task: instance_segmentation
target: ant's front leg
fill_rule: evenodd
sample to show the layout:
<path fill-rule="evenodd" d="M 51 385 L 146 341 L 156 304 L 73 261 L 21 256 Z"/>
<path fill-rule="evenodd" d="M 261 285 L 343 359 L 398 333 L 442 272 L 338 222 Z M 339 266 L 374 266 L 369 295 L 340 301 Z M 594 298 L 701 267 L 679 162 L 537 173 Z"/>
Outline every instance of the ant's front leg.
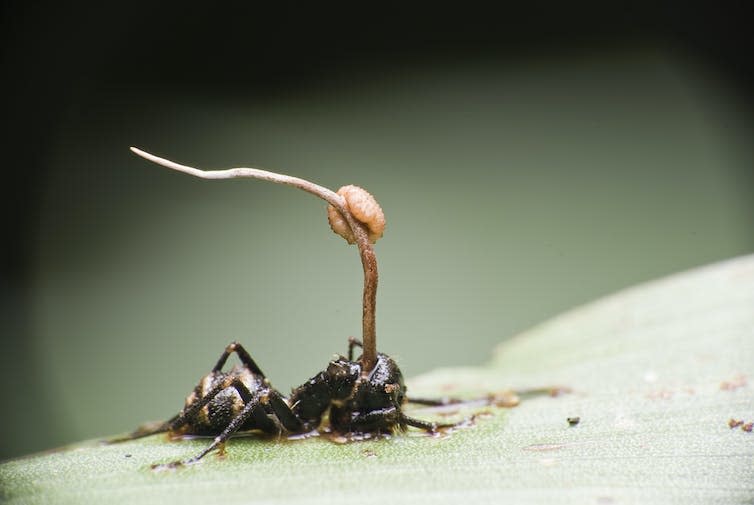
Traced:
<path fill-rule="evenodd" d="M 492 406 L 506 408 L 516 407 L 520 402 L 522 398 L 529 398 L 541 396 L 556 396 L 570 392 L 569 388 L 561 387 L 546 387 L 542 388 L 532 388 L 515 391 L 509 390 L 493 393 L 480 397 L 467 399 L 444 397 L 436 399 L 420 398 L 411 397 L 406 399 L 407 402 L 431 407 L 464 406 Z M 423 421 L 403 415 L 405 424 L 432 432 L 442 429 L 462 426 L 471 421 L 473 417 L 449 424 L 442 424 Z"/>
<path fill-rule="evenodd" d="M 160 423 L 153 423 L 141 426 L 128 435 L 107 440 L 105 443 L 118 443 L 141 438 L 165 432 L 173 431 L 189 422 L 198 411 L 220 392 L 232 384 L 226 381 L 225 385 L 219 384 L 207 393 L 204 398 L 198 400 L 168 420 Z M 266 380 L 265 375 L 250 355 L 240 343 L 233 340 L 225 349 L 216 363 L 211 373 L 219 373 L 225 365 L 230 355 L 235 351 L 241 362 L 248 370 Z M 244 395 L 239 391 L 242 397 Z"/>
<path fill-rule="evenodd" d="M 432 398 L 410 397 L 405 400 L 409 403 L 431 407 L 468 406 L 492 406 L 508 408 L 517 406 L 521 400 L 521 394 L 513 391 L 505 391 L 501 392 L 493 393 L 481 397 L 464 399 L 450 397 Z M 530 395 L 535 396 L 536 394 Z"/>
<path fill-rule="evenodd" d="M 349 361 L 353 361 L 353 351 L 354 347 L 364 348 L 363 347 L 363 345 L 361 341 L 351 336 L 351 337 L 348 338 L 348 359 Z"/>
<path fill-rule="evenodd" d="M 434 433 L 441 429 L 456 427 L 466 422 L 454 423 L 439 423 L 424 421 L 407 416 L 401 412 L 398 408 L 393 406 L 357 414 L 350 419 L 349 431 L 357 433 L 368 432 L 377 432 L 388 433 L 396 427 L 400 427 L 403 431 L 407 425 L 422 429 L 430 433 Z"/>
<path fill-rule="evenodd" d="M 437 407 L 464 403 L 470 400 L 463 400 L 456 398 L 443 397 L 438 399 L 418 398 L 410 397 L 406 399 L 407 402 L 421 405 Z"/>
<path fill-rule="evenodd" d="M 473 399 L 464 399 L 443 397 L 438 399 L 414 398 L 407 399 L 407 402 L 432 407 L 445 407 L 454 405 L 461 406 L 487 406 L 512 407 L 517 406 L 520 400 L 517 394 L 510 392 L 496 394 L 491 394 L 481 398 Z M 402 422 L 407 425 L 425 430 L 429 433 L 436 433 L 440 430 L 449 429 L 460 427 L 467 425 L 474 419 L 475 415 L 452 423 L 440 423 L 421 420 L 402 414 Z"/>
<path fill-rule="evenodd" d="M 455 423 L 440 423 L 425 421 L 410 417 L 402 414 L 401 419 L 404 424 L 424 430 L 430 433 L 435 433 L 439 430 L 457 427 L 465 424 L 469 421 L 465 419 Z"/>
<path fill-rule="evenodd" d="M 435 399 L 410 397 L 406 401 L 411 403 L 433 407 L 440 407 L 454 405 L 464 405 L 481 404 L 502 407 L 514 407 L 518 405 L 522 399 L 539 397 L 540 396 L 550 396 L 554 397 L 571 392 L 569 388 L 556 386 L 552 387 L 530 388 L 515 390 L 507 390 L 491 393 L 481 397 L 466 399 L 447 397 L 443 397 Z"/>
<path fill-rule="evenodd" d="M 251 394 L 243 383 L 235 375 L 229 375 L 226 379 L 218 383 L 203 397 L 198 399 L 186 407 L 178 414 L 166 421 L 154 427 L 147 426 L 138 428 L 133 432 L 122 437 L 115 438 L 105 441 L 106 444 L 118 443 L 141 438 L 164 432 L 174 432 L 193 420 L 199 411 L 221 392 L 229 387 L 234 387 L 239 393 L 246 403 L 247 400 L 245 396 L 250 398 Z"/>

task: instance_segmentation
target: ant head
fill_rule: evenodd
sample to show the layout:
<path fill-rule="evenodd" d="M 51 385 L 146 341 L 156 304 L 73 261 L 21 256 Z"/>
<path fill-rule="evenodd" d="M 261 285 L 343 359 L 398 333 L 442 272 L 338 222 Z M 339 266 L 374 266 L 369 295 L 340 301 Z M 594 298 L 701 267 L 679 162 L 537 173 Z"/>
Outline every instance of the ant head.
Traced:
<path fill-rule="evenodd" d="M 375 401 L 378 403 L 387 402 L 391 405 L 398 406 L 404 402 L 405 398 L 405 386 L 402 373 L 393 358 L 383 353 L 379 353 L 377 363 L 373 370 L 369 373 L 367 390 L 370 403 Z"/>
<path fill-rule="evenodd" d="M 340 400 L 345 399 L 351 395 L 354 387 L 361 373 L 361 365 L 357 362 L 350 361 L 341 356 L 339 356 L 330 361 L 326 373 L 333 400 Z"/>

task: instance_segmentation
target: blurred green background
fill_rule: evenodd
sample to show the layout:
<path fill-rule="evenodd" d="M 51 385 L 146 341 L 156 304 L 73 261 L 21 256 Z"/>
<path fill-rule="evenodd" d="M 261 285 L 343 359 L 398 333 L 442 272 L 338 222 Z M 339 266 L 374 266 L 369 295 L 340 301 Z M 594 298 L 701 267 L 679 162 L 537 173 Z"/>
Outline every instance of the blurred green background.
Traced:
<path fill-rule="evenodd" d="M 501 57 L 472 49 L 460 57 L 338 61 L 301 82 L 268 90 L 214 87 L 202 92 L 161 76 L 163 84 L 150 89 L 148 73 L 133 87 L 88 79 L 60 111 L 48 136 L 29 229 L 27 339 L 5 335 L 6 361 L 24 359 L 24 382 L 9 363 L 4 370 L 17 385 L 10 393 L 15 412 L 3 419 L 1 456 L 8 457 L 73 441 L 127 431 L 146 420 L 168 418 L 182 406 L 183 398 L 231 339 L 243 342 L 275 384 L 284 392 L 321 370 L 334 352 L 345 352 L 347 336 L 360 334 L 361 269 L 356 250 L 328 230 L 323 203 L 294 189 L 252 181 L 200 181 L 147 163 L 128 152 L 130 145 L 200 168 L 259 167 L 303 177 L 332 188 L 351 183 L 367 187 L 380 202 L 389 220 L 385 236 L 376 246 L 380 270 L 378 341 L 380 350 L 396 357 L 408 377 L 442 366 L 484 364 L 496 343 L 557 313 L 629 285 L 754 250 L 754 212 L 750 122 L 735 88 L 704 60 L 646 43 Z M 34 437 L 20 436 L 33 427 Z"/>

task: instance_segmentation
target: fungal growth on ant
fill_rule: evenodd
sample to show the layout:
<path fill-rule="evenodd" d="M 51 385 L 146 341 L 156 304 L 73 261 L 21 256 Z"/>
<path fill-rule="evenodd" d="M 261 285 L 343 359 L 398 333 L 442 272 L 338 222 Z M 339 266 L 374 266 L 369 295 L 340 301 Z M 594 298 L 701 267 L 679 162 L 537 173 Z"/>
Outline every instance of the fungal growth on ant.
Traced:
<path fill-rule="evenodd" d="M 216 437 L 209 446 L 193 458 L 168 465 L 173 466 L 196 462 L 209 453 L 220 448 L 235 432 L 254 430 L 270 434 L 287 433 L 291 435 L 303 434 L 317 430 L 326 418 L 333 433 L 353 438 L 392 433 L 413 427 L 432 433 L 459 425 L 429 422 L 410 417 L 402 411 L 406 402 L 437 406 L 462 402 L 450 399 L 439 400 L 411 399 L 407 397 L 402 373 L 392 358 L 377 351 L 375 316 L 378 278 L 377 263 L 372 244 L 382 236 L 385 226 L 384 214 L 376 200 L 365 190 L 356 186 L 344 186 L 336 192 L 302 179 L 252 168 L 234 168 L 225 170 L 205 171 L 175 163 L 132 147 L 134 153 L 159 165 L 205 179 L 252 178 L 293 186 L 315 195 L 328 203 L 327 215 L 332 230 L 358 248 L 364 273 L 362 339 L 349 338 L 347 356 L 335 356 L 324 370 L 293 390 L 289 397 L 285 397 L 272 386 L 260 368 L 241 344 L 234 342 L 228 345 L 209 374 L 202 378 L 186 399 L 183 409 L 172 418 L 154 427 L 139 430 L 111 442 L 126 441 L 158 433 L 208 435 Z M 517 396 L 510 392 L 505 398 L 491 397 L 484 400 L 487 404 L 514 406 L 518 401 Z M 242 364 L 226 372 L 222 370 L 231 353 L 236 353 Z M 354 361 L 354 347 L 362 348 L 362 355 Z"/>
<path fill-rule="evenodd" d="M 385 219 L 381 208 L 374 198 L 363 189 L 356 186 L 344 186 L 336 193 L 324 187 L 303 179 L 254 168 L 235 168 L 224 170 L 206 171 L 183 165 L 153 155 L 135 147 L 130 147 L 132 152 L 159 165 L 205 179 L 219 179 L 252 178 L 295 187 L 319 197 L 328 203 L 328 219 L 334 232 L 342 236 L 351 244 L 357 243 L 364 272 L 362 333 L 363 343 L 363 352 L 360 362 L 365 373 L 371 372 L 377 361 L 375 312 L 378 275 L 376 258 L 372 245 L 384 233 Z"/>

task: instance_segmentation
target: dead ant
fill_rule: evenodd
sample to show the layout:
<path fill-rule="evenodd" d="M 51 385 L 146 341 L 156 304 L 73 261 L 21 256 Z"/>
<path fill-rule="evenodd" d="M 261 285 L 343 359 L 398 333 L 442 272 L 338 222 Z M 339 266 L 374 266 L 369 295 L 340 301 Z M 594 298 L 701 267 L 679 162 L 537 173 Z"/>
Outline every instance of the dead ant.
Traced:
<path fill-rule="evenodd" d="M 461 423 L 441 424 L 415 419 L 404 414 L 402 409 L 407 401 L 435 407 L 462 402 L 454 399 L 432 400 L 408 399 L 402 373 L 392 357 L 376 351 L 375 310 L 377 279 L 377 264 L 371 244 L 381 237 L 385 225 L 382 210 L 370 194 L 356 186 L 345 186 L 336 193 L 305 180 L 252 168 L 238 168 L 220 171 L 204 171 L 178 164 L 132 148 L 136 154 L 167 167 L 207 179 L 220 179 L 248 177 L 294 186 L 320 197 L 329 203 L 328 214 L 332 229 L 348 241 L 358 245 L 364 271 L 363 314 L 363 342 L 354 338 L 349 339 L 347 358 L 338 354 L 329 363 L 326 369 L 293 390 L 289 397 L 284 396 L 272 386 L 262 371 L 242 345 L 234 342 L 227 346 L 214 368 L 202 378 L 187 398 L 183 411 L 155 427 L 141 429 L 110 442 L 120 442 L 164 432 L 174 434 L 215 435 L 213 442 L 199 454 L 189 460 L 172 463 L 170 467 L 196 462 L 209 453 L 221 447 L 238 430 L 254 430 L 270 434 L 304 434 L 318 429 L 324 417 L 328 417 L 330 430 L 335 433 L 360 438 L 406 430 L 410 426 L 432 433 L 457 426 Z M 225 373 L 222 369 L 232 352 L 236 354 L 242 364 Z M 362 348 L 362 355 L 354 361 L 353 354 L 355 346 Z M 488 404 L 500 404 L 494 396 L 482 400 Z M 517 403 L 517 397 L 510 395 L 511 400 L 503 405 L 512 406 Z"/>
<path fill-rule="evenodd" d="M 349 338 L 348 356 L 335 356 L 324 370 L 293 390 L 292 394 L 287 398 L 274 388 L 251 356 L 241 344 L 234 342 L 228 345 L 209 374 L 203 377 L 186 399 L 184 410 L 172 418 L 156 427 L 142 429 L 110 442 L 120 442 L 165 432 L 173 434 L 216 435 L 212 443 L 198 455 L 186 461 L 174 463 L 170 466 L 193 463 L 220 447 L 236 432 L 254 430 L 269 434 L 301 434 L 318 430 L 325 415 L 329 418 L 330 429 L 335 433 L 360 437 L 405 431 L 409 425 L 431 433 L 456 426 L 461 423 L 441 424 L 416 419 L 403 414 L 402 407 L 408 400 L 402 373 L 393 359 L 387 355 L 378 352 L 376 366 L 365 374 L 360 360 L 353 360 L 353 348 L 363 346 L 357 339 Z M 221 371 L 232 352 L 237 354 L 241 364 L 227 372 Z M 422 399 L 415 402 L 425 405 L 448 405 L 456 400 L 430 400 Z"/>

